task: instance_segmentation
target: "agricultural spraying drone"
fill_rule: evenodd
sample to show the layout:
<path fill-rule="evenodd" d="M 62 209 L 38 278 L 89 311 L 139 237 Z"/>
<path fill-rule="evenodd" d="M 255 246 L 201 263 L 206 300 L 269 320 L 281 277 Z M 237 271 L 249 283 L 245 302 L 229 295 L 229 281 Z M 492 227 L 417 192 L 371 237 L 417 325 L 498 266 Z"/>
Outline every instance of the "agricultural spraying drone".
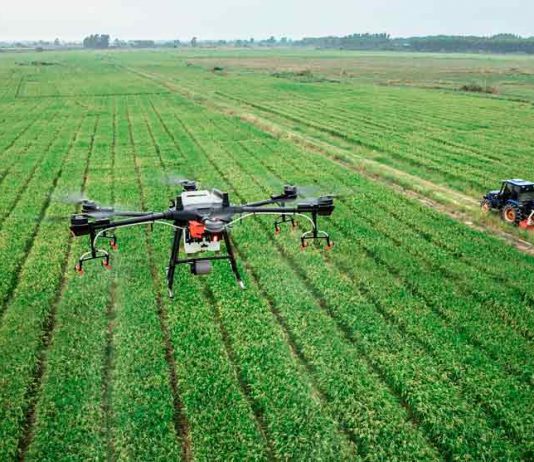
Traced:
<path fill-rule="evenodd" d="M 286 224 L 296 227 L 295 216 L 305 217 L 311 224 L 311 229 L 300 236 L 301 245 L 304 249 L 308 244 L 308 240 L 325 240 L 328 249 L 332 246 L 329 235 L 325 232 L 318 229 L 317 222 L 318 216 L 330 216 L 334 209 L 334 200 L 332 196 L 323 196 L 298 202 L 298 191 L 296 186 L 286 185 L 281 195 L 272 195 L 269 199 L 242 205 L 230 204 L 228 193 L 217 190 L 197 190 L 197 182 L 189 180 L 180 180 L 183 190 L 164 212 L 148 212 L 122 211 L 109 207 L 105 207 L 86 199 L 80 201 L 82 208 L 80 213 L 71 216 L 70 228 L 74 236 L 88 235 L 90 239 L 90 250 L 81 256 L 76 266 L 76 271 L 83 275 L 83 265 L 87 260 L 101 259 L 104 267 L 110 269 L 110 253 L 96 246 L 99 239 L 108 239 L 113 249 L 117 250 L 117 238 L 111 230 L 145 224 L 164 224 L 174 228 L 174 234 L 167 271 L 167 284 L 170 298 L 172 297 L 175 271 L 177 265 L 181 264 L 190 265 L 192 274 L 197 275 L 208 274 L 211 270 L 213 260 L 228 260 L 240 288 L 244 287 L 236 262 L 229 233 L 231 226 L 247 217 L 258 215 L 277 215 L 274 224 L 275 232 L 279 234 L 281 225 Z M 186 257 L 201 252 L 213 252 L 216 254 L 200 257 Z M 186 258 L 179 258 L 179 250 L 183 239 Z M 226 253 L 221 255 L 221 241 L 224 241 Z"/>

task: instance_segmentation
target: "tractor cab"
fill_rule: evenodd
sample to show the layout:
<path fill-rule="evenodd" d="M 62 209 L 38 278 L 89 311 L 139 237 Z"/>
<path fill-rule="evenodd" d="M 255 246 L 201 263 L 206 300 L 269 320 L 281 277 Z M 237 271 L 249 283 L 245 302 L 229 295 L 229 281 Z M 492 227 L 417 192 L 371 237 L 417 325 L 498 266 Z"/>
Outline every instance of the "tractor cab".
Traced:
<path fill-rule="evenodd" d="M 496 210 L 501 212 L 501 216 L 504 221 L 511 223 L 519 224 L 524 219 L 531 216 L 534 209 L 534 183 L 532 182 L 520 179 L 503 180 L 500 190 L 491 191 L 486 194 L 481 203 L 482 210 L 487 213 L 491 210 Z"/>

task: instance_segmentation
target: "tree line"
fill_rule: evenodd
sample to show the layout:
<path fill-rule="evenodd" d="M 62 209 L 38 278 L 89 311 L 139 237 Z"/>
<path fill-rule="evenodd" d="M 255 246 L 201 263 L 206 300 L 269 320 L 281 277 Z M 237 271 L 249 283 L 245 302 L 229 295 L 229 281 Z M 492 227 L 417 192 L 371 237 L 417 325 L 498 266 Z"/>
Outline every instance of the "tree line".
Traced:
<path fill-rule="evenodd" d="M 340 37 L 336 36 L 322 37 L 312 37 L 292 42 L 293 46 L 312 46 L 318 48 L 326 48 L 364 50 L 397 50 L 431 52 L 463 52 L 520 53 L 534 54 L 534 37 L 525 38 L 512 34 L 500 34 L 489 37 L 469 36 L 449 36 L 445 35 L 402 38 L 391 38 L 389 34 L 354 34 Z"/>
<path fill-rule="evenodd" d="M 109 47 L 110 40 L 110 36 L 107 34 L 93 34 L 84 38 L 83 43 L 83 48 L 100 49 L 104 49 Z"/>
<path fill-rule="evenodd" d="M 388 33 L 381 33 L 375 34 L 366 33 L 343 36 L 309 37 L 298 40 L 294 40 L 284 37 L 277 39 L 273 36 L 262 40 L 249 39 L 200 41 L 196 36 L 188 43 L 183 43 L 178 40 L 166 42 L 155 42 L 151 40 L 131 40 L 126 42 L 116 39 L 110 44 L 110 36 L 106 34 L 94 34 L 87 37 L 83 40 L 84 48 L 102 49 L 112 46 L 116 48 L 129 47 L 133 48 L 178 47 L 188 46 L 193 47 L 218 47 L 222 46 L 245 47 L 311 47 L 325 49 L 367 50 L 412 51 L 425 52 L 464 52 L 487 53 L 517 53 L 534 54 L 534 37 L 525 38 L 512 34 L 500 34 L 489 37 L 469 36 L 451 36 L 445 35 L 402 38 L 392 38 Z"/>

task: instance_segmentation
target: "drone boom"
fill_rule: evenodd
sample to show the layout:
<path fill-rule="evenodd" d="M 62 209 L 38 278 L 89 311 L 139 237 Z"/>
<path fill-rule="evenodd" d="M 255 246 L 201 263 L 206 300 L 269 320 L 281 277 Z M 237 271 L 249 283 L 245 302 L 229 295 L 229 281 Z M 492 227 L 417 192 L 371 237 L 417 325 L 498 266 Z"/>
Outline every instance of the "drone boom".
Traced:
<path fill-rule="evenodd" d="M 104 266 L 110 269 L 110 256 L 108 252 L 96 246 L 99 238 L 109 239 L 113 249 L 117 249 L 117 239 L 114 233 L 108 234 L 112 230 L 144 224 L 163 223 L 174 228 L 174 236 L 167 274 L 167 284 L 171 298 L 173 294 L 174 275 L 176 266 L 180 264 L 189 264 L 194 275 L 210 273 L 211 261 L 225 259 L 229 262 L 239 285 L 244 288 L 235 259 L 229 233 L 230 226 L 248 216 L 263 215 L 277 215 L 274 232 L 279 233 L 281 223 L 289 222 L 296 227 L 295 216 L 305 216 L 312 224 L 312 229 L 301 235 L 301 246 L 306 248 L 308 240 L 324 239 L 330 249 L 332 245 L 329 235 L 317 227 L 318 216 L 330 216 L 334 210 L 334 198 L 327 195 L 310 201 L 288 205 L 298 199 L 296 186 L 286 185 L 282 194 L 272 196 L 268 199 L 241 205 L 230 205 L 228 193 L 217 190 L 198 190 L 194 181 L 185 180 L 181 183 L 184 190 L 171 204 L 168 210 L 161 212 L 117 211 L 112 208 L 101 207 L 95 202 L 83 200 L 81 213 L 71 216 L 70 230 L 74 236 L 89 236 L 91 249 L 79 259 L 76 269 L 79 273 L 83 273 L 83 262 L 94 259 L 101 259 Z M 185 255 L 190 255 L 202 252 L 214 252 L 218 254 L 200 257 L 179 258 L 179 250 L 183 239 Z M 226 254 L 219 254 L 222 241 L 225 245 Z"/>

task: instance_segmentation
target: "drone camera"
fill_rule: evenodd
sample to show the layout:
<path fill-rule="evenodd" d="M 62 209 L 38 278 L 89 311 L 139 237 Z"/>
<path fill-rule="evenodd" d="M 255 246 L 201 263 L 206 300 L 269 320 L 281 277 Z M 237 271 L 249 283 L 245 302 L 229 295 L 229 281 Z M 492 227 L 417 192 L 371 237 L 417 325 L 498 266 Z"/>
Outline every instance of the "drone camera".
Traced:
<path fill-rule="evenodd" d="M 191 273 L 195 275 L 203 275 L 208 274 L 210 273 L 212 268 L 212 264 L 210 260 L 197 260 L 191 264 Z"/>

